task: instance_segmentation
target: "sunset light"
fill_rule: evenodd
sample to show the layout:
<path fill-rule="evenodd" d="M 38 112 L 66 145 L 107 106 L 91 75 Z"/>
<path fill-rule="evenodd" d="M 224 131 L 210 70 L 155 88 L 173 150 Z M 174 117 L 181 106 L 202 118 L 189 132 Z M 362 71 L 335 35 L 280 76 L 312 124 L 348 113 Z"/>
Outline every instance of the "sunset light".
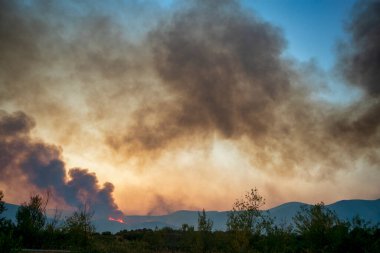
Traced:
<path fill-rule="evenodd" d="M 75 209 L 88 203 L 95 216 L 122 223 L 125 213 L 136 215 L 164 215 L 180 210 L 229 210 L 238 196 L 255 187 L 267 198 L 264 208 L 270 208 L 292 201 L 314 203 L 321 201 L 332 203 L 344 199 L 376 199 L 380 197 L 380 112 L 378 20 L 378 1 L 334 0 L 303 1 L 297 0 L 233 0 L 71 1 L 12 0 L 0 2 L 0 185 L 6 202 L 18 204 L 28 200 L 30 193 L 52 192 L 47 208 Z"/>
<path fill-rule="evenodd" d="M 0 252 L 52 252 L 179 253 L 202 252 L 229 253 L 254 252 L 380 252 L 380 0 L 29 0 L 0 0 Z"/>

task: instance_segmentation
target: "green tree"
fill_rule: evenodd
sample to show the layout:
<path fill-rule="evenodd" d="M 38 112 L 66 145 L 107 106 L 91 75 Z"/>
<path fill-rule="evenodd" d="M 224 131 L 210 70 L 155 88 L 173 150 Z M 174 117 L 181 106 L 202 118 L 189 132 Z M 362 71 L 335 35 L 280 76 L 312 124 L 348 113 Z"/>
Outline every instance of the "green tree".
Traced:
<path fill-rule="evenodd" d="M 182 223 L 181 230 L 183 232 L 193 232 L 194 230 L 194 226 L 191 226 L 186 223 L 184 223 L 183 225 Z"/>
<path fill-rule="evenodd" d="M 70 216 L 65 219 L 63 226 L 63 231 L 67 234 L 70 239 L 70 246 L 73 248 L 79 248 L 81 249 L 90 247 L 91 237 L 95 231 L 95 227 L 92 223 L 93 211 L 92 213 L 86 205 L 84 207 L 77 210 Z"/>
<path fill-rule="evenodd" d="M 247 192 L 242 199 L 237 199 L 234 204 L 232 211 L 228 212 L 227 223 L 227 229 L 231 236 L 231 251 L 238 252 L 247 252 L 248 249 L 253 242 L 252 238 L 259 237 L 264 231 L 264 230 L 269 228 L 272 222 L 267 214 L 260 210 L 265 204 L 265 200 L 258 192 L 257 187 Z"/>
<path fill-rule="evenodd" d="M 4 217 L 0 217 L 0 252 L 16 252 L 18 247 L 18 241 L 14 236 L 14 224 L 9 220 Z M 5 204 L 3 200 L 4 195 L 2 191 L 0 191 L 0 216 L 5 210 L 6 212 Z"/>
<path fill-rule="evenodd" d="M 295 226 L 295 232 L 303 238 L 304 246 L 306 250 L 310 250 L 313 252 L 329 252 L 336 251 L 340 244 L 344 239 L 348 232 L 348 226 L 345 222 L 340 221 L 335 212 L 332 211 L 325 206 L 323 202 L 310 206 L 302 206 L 300 211 L 295 215 L 293 219 Z"/>
<path fill-rule="evenodd" d="M 198 231 L 207 232 L 211 232 L 212 230 L 213 225 L 213 221 L 211 219 L 207 218 L 205 210 L 203 208 L 202 212 L 198 212 Z"/>
<path fill-rule="evenodd" d="M 205 252 L 210 251 L 211 245 L 211 233 L 213 225 L 213 221 L 207 217 L 205 210 L 203 208 L 202 212 L 198 212 L 198 227 L 197 238 L 197 242 L 195 246 L 194 251 L 199 252 Z"/>
<path fill-rule="evenodd" d="M 45 225 L 44 230 L 43 236 L 44 240 L 43 246 L 44 248 L 53 249 L 59 249 L 63 247 L 62 241 L 64 241 L 65 240 L 64 235 L 62 232 L 61 225 L 62 227 L 62 222 L 61 218 L 62 212 L 60 211 L 56 208 L 53 213 L 50 214 L 48 219 Z"/>
<path fill-rule="evenodd" d="M 295 226 L 296 232 L 300 234 L 311 233 L 323 233 L 334 226 L 339 224 L 339 220 L 337 216 L 334 212 L 324 206 L 326 205 L 322 202 L 312 206 L 306 206 L 308 205 L 301 206 L 301 210 L 297 213 L 293 219 Z"/>
<path fill-rule="evenodd" d="M 6 209 L 5 210 L 5 205 L 3 199 L 4 195 L 2 191 L 0 191 L 0 214 L 2 214 Z"/>
<path fill-rule="evenodd" d="M 265 200 L 258 192 L 257 188 L 249 190 L 245 195 L 243 199 L 237 199 L 234 204 L 232 211 L 228 212 L 227 227 L 229 231 L 245 231 L 253 233 L 260 234 L 265 227 L 265 224 L 267 221 L 265 213 L 260 210 L 265 204 Z"/>
<path fill-rule="evenodd" d="M 345 252 L 380 252 L 380 229 L 379 225 L 372 225 L 371 222 L 365 220 L 358 215 L 356 215 L 351 219 L 350 226 L 348 238 L 345 244 L 346 248 Z"/>
<path fill-rule="evenodd" d="M 46 207 L 48 200 L 44 201 L 42 197 L 38 195 L 35 195 L 30 197 L 29 203 L 23 203 L 19 208 L 16 214 L 17 227 L 17 231 L 22 240 L 24 247 L 37 248 L 41 246 L 42 234 L 44 226 L 46 222 Z"/>

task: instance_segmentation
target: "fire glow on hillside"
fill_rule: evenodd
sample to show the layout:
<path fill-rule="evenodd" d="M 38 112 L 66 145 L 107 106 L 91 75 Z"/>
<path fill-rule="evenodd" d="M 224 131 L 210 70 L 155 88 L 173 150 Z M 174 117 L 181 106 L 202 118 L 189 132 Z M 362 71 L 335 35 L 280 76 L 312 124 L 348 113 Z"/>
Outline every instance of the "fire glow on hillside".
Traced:
<path fill-rule="evenodd" d="M 108 216 L 108 220 L 111 221 L 120 222 L 118 223 L 126 224 L 123 220 L 122 218 L 114 218 L 110 216 L 109 218 Z"/>

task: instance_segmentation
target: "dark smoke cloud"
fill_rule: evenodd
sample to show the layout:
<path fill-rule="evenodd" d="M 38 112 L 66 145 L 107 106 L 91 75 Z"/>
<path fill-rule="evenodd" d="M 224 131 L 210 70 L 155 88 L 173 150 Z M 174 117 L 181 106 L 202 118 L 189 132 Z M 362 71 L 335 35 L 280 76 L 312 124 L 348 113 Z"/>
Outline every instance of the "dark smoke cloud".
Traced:
<path fill-rule="evenodd" d="M 276 107 L 288 99 L 293 91 L 290 84 L 292 72 L 280 57 L 285 45 L 280 30 L 242 11 L 236 1 L 194 1 L 188 9 L 179 11 L 172 19 L 159 25 L 159 27 L 151 32 L 149 38 L 153 53 L 154 66 L 165 88 L 175 100 L 169 103 L 153 104 L 137 111 L 135 115 L 135 125 L 124 139 L 124 143 L 130 144 L 132 149 L 140 148 L 150 150 L 159 149 L 182 136 L 198 134 L 210 135 L 215 132 L 224 138 L 238 138 L 246 134 L 253 138 L 258 138 L 267 133 L 270 126 L 274 124 Z M 146 123 L 153 120 L 151 125 Z"/>
<path fill-rule="evenodd" d="M 193 143 L 200 143 L 209 141 L 216 137 L 235 141 L 239 145 L 244 142 L 244 148 L 249 154 L 257 167 L 287 174 L 306 162 L 319 164 L 321 157 L 325 157 L 326 149 L 321 144 L 323 139 L 329 139 L 328 133 L 321 131 L 327 117 L 322 108 L 332 109 L 327 105 L 310 102 L 310 92 L 294 63 L 281 57 L 286 44 L 280 29 L 241 9 L 237 1 L 193 1 L 177 12 L 168 20 L 164 21 L 151 31 L 148 38 L 153 56 L 153 66 L 169 98 L 143 105 L 133 114 L 133 123 L 127 130 L 127 134 L 121 138 L 113 133 L 108 140 L 111 146 L 132 156 L 136 154 L 147 152 L 154 155 Z M 334 159 L 329 159 L 328 163 L 332 164 Z M 332 143 L 330 149 L 337 148 Z"/>
<path fill-rule="evenodd" d="M 370 159 L 378 164 L 379 158 L 377 151 L 380 145 L 380 135 L 379 131 L 380 121 L 380 75 L 379 71 L 380 67 L 380 1 L 374 0 L 368 0 L 366 1 L 358 1 L 355 5 L 352 12 L 352 19 L 348 22 L 347 27 L 350 37 L 350 41 L 344 44 L 340 50 L 338 66 L 349 84 L 359 87 L 364 91 L 364 98 L 346 112 L 343 117 L 341 116 L 334 126 L 334 133 L 346 141 L 350 140 L 354 145 L 358 145 L 368 148 Z"/>
<path fill-rule="evenodd" d="M 102 217 L 110 215 L 122 216 L 122 212 L 118 208 L 114 201 L 112 194 L 114 187 L 111 183 L 106 183 L 101 187 L 98 183 L 97 177 L 94 173 L 90 173 L 87 169 L 76 168 L 68 170 L 68 177 L 66 177 L 66 168 L 61 156 L 61 151 L 58 147 L 34 140 L 28 135 L 34 126 L 34 120 L 22 112 L 17 112 L 10 114 L 2 111 L 0 117 L 0 181 L 6 184 L 11 181 L 15 181 L 19 177 L 23 177 L 26 183 L 41 190 L 51 190 L 54 197 L 63 199 L 65 203 L 73 207 L 78 207 L 84 204 L 88 205 L 96 212 L 95 216 Z M 20 179 L 18 185 L 22 185 L 24 191 L 27 187 L 27 185 L 20 184 Z"/>
<path fill-rule="evenodd" d="M 363 158 L 373 165 L 377 165 L 379 141 L 378 126 L 380 122 L 378 115 L 379 104 L 376 95 L 379 82 L 378 67 L 379 23 L 378 2 L 369 2 L 360 7 L 351 22 L 349 30 L 353 35 L 352 54 L 344 57 L 348 63 L 344 70 L 350 81 L 358 80 L 357 85 L 363 86 L 371 95 L 376 97 L 375 101 L 364 100 L 343 108 L 323 101 L 312 99 L 313 92 L 318 92 L 319 85 L 306 83 L 313 79 L 293 62 L 284 58 L 282 54 L 286 44 L 280 30 L 252 14 L 242 10 L 237 1 L 192 1 L 178 10 L 170 19 L 163 21 L 151 31 L 148 37 L 153 56 L 153 65 L 170 99 L 143 105 L 135 112 L 133 120 L 134 124 L 127 129 L 127 134 L 121 138 L 113 133 L 108 139 L 110 145 L 120 151 L 125 151 L 130 156 L 146 152 L 152 155 L 177 148 L 182 148 L 190 143 L 206 142 L 214 137 L 236 141 L 252 158 L 253 164 L 258 168 L 273 172 L 291 175 L 295 171 L 315 171 L 318 177 L 326 178 L 339 169 L 355 168 L 355 162 Z"/>
<path fill-rule="evenodd" d="M 1 116 L 2 120 L 0 123 L 0 136 L 11 136 L 21 134 L 28 134 L 30 129 L 34 127 L 36 125 L 35 124 L 34 120 L 29 117 L 26 116 L 25 113 L 21 112 L 17 112 L 12 115 L 7 114 L 5 111 L 0 111 L 0 118 Z"/>
<path fill-rule="evenodd" d="M 52 128 L 60 128 L 55 135 L 62 135 L 61 141 L 70 141 L 71 132 L 82 132 L 82 136 L 86 135 L 83 124 L 77 123 L 85 117 L 90 122 L 99 122 L 110 116 L 111 111 L 113 116 L 120 113 L 127 114 L 134 103 L 140 99 L 139 91 L 145 87 L 145 83 L 135 77 L 143 70 L 142 62 L 145 62 L 144 50 L 133 43 L 123 32 L 130 32 L 137 36 L 150 26 L 148 21 L 144 23 L 145 27 L 133 27 L 134 21 L 139 19 L 137 14 L 133 15 L 133 10 L 144 12 L 140 5 L 134 1 L 113 2 L 114 13 L 110 17 L 108 3 L 100 1 L 80 1 L 12 1 L 0 0 L 0 107 L 13 108 L 19 109 L 37 117 L 40 125 L 46 125 Z M 123 25 L 118 17 L 128 11 L 128 14 L 123 16 Z M 117 103 L 118 112 L 112 112 Z M 153 11 L 149 11 L 149 15 L 154 15 Z M 125 94 L 131 95 L 127 100 Z M 62 123 L 64 117 L 65 124 Z"/>
<path fill-rule="evenodd" d="M 379 110 L 378 39 L 379 29 L 378 1 L 360 2 L 348 27 L 353 39 L 341 51 L 341 69 L 349 83 L 362 88 L 367 94 L 364 99 L 344 107 L 311 98 L 320 88 L 299 64 L 283 57 L 286 42 L 280 29 L 243 9 L 238 1 L 176 1 L 175 12 L 152 11 L 158 6 L 147 5 L 143 8 L 132 1 L 119 2 L 111 7 L 106 4 L 97 9 L 90 1 L 0 1 L 0 106 L 11 105 L 39 118 L 58 134 L 63 132 L 64 142 L 73 138 L 84 138 L 85 126 L 98 130 L 109 146 L 124 160 L 134 159 L 159 158 L 163 153 L 198 145 L 206 152 L 214 139 L 228 139 L 245 152 L 256 168 L 271 173 L 290 175 L 297 173 L 319 177 L 329 177 L 338 169 L 354 168 L 356 162 L 363 158 L 375 167 L 379 159 Z M 72 206 L 84 199 L 89 198 L 93 203 L 103 203 L 110 211 L 115 209 L 111 193 L 114 188 L 108 184 L 100 188 L 94 175 L 81 169 L 72 169 L 67 177 L 59 148 L 31 139 L 28 133 L 35 123 L 29 117 L 3 113 L 0 133 L 2 146 L 2 178 L 16 174 L 39 188 L 52 187 Z M 133 23 L 139 18 L 145 22 Z M 130 15 L 134 9 L 138 15 Z M 127 21 L 119 19 L 123 14 Z M 111 15 L 109 9 L 117 11 Z"/>
<path fill-rule="evenodd" d="M 380 67 L 380 1 L 376 0 L 369 0 L 365 1 L 359 1 L 355 6 L 352 13 L 353 17 L 351 21 L 348 23 L 347 30 L 351 36 L 350 44 L 346 44 L 341 57 L 342 58 L 340 63 L 346 78 L 351 84 L 356 85 L 363 89 L 369 96 L 379 97 L 380 93 L 380 75 L 379 71 Z"/>

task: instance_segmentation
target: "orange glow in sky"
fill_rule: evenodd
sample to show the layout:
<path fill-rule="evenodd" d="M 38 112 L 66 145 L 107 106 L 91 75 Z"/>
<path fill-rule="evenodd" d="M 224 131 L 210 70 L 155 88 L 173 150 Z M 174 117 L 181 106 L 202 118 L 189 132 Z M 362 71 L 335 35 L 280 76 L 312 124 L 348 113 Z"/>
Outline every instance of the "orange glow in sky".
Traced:
<path fill-rule="evenodd" d="M 288 40 L 286 27 L 281 27 L 282 23 L 271 23 L 291 13 L 298 13 L 299 7 L 274 19 L 266 19 L 265 13 L 277 14 L 280 9 L 254 10 L 256 1 L 174 1 L 172 6 L 163 6 L 161 1 L 89 1 L 85 3 L 74 1 L 30 1 L 0 1 L 1 33 L 0 54 L 0 190 L 4 191 L 6 201 L 17 204 L 27 200 L 31 192 L 42 193 L 48 189 L 52 191 L 51 203 L 74 208 L 82 202 L 95 203 L 110 221 L 125 223 L 117 213 L 140 214 L 164 214 L 178 210 L 227 210 L 248 190 L 256 187 L 265 199 L 268 208 L 290 201 L 313 203 L 323 201 L 327 204 L 342 199 L 375 199 L 380 197 L 380 121 L 378 59 L 378 43 L 366 46 L 378 36 L 370 15 L 348 16 L 340 31 L 347 35 L 334 55 L 329 48 L 329 65 L 321 67 L 315 59 L 305 60 L 293 55 L 296 45 L 304 45 L 303 49 L 312 52 L 306 45 L 321 45 L 318 41 L 302 41 L 309 36 L 291 36 L 297 43 Z M 307 26 L 301 19 L 311 19 L 307 14 L 298 16 L 299 23 L 283 23 L 297 26 L 295 30 L 321 33 L 314 36 L 325 40 L 324 33 L 330 22 L 326 17 L 321 24 L 312 16 L 318 27 Z M 336 12 L 343 16 L 339 0 L 333 4 L 328 1 L 317 2 L 326 5 L 332 18 Z M 308 1 L 294 1 L 295 6 L 305 5 L 310 12 L 314 10 Z M 356 22 L 368 16 L 368 22 Z M 360 11 L 369 11 L 364 4 Z"/>

